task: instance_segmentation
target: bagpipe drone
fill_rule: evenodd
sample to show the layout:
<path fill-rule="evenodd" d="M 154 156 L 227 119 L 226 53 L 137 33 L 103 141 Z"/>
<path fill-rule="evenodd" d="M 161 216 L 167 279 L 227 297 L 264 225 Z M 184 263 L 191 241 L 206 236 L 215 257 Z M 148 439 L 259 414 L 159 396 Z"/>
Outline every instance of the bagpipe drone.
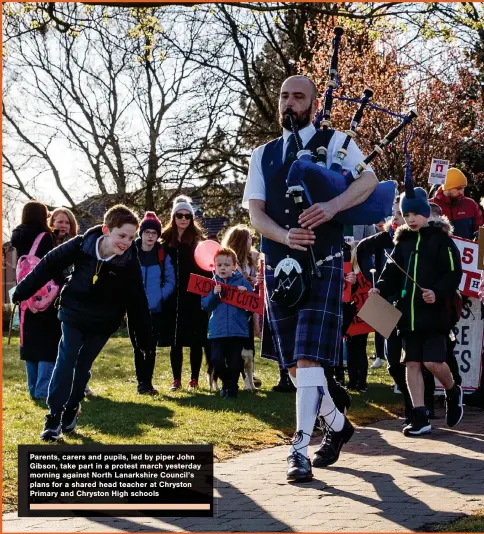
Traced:
<path fill-rule="evenodd" d="M 314 125 L 323 132 L 323 140 L 329 135 L 331 124 L 330 120 L 333 100 L 337 99 L 358 103 L 359 107 L 353 116 L 343 144 L 336 154 L 330 167 L 327 167 L 327 141 L 313 153 L 309 150 L 304 150 L 291 110 L 288 114 L 298 151 L 296 161 L 291 165 L 286 182 L 287 188 L 301 214 L 305 206 L 330 201 L 347 190 L 351 183 L 359 178 L 368 166 L 377 156 L 382 154 L 384 147 L 393 141 L 411 122 L 417 115 L 412 109 L 407 115 L 399 115 L 369 103 L 374 92 L 367 87 L 360 99 L 356 99 L 334 96 L 332 92 L 338 88 L 338 61 L 339 47 L 344 30 L 340 27 L 335 27 L 332 43 L 332 52 L 323 109 L 318 113 Z M 375 145 L 373 151 L 351 171 L 343 171 L 343 165 L 351 140 L 355 137 L 366 106 L 400 118 L 400 123 Z M 303 293 L 308 293 L 311 278 L 321 278 L 320 266 L 322 262 L 316 260 L 313 249 L 309 247 L 309 256 L 310 272 L 305 274 L 300 264 L 292 258 L 286 258 L 279 263 L 275 270 L 275 289 L 270 300 L 283 303 L 290 308 L 301 302 Z M 396 185 L 394 181 L 379 182 L 374 191 L 365 201 L 358 205 L 340 212 L 333 219 L 341 224 L 354 225 L 367 225 L 376 223 L 391 215 L 396 192 Z M 404 141 L 406 183 L 412 180 L 407 146 L 408 140 L 405 134 Z"/>

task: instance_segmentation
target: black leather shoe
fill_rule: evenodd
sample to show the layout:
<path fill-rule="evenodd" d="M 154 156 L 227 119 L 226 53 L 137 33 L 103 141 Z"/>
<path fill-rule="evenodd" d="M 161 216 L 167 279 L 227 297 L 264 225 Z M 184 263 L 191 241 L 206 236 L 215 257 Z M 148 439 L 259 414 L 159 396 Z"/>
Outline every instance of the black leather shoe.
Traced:
<path fill-rule="evenodd" d="M 296 388 L 291 380 L 287 374 L 285 375 L 281 374 L 279 381 L 278 381 L 277 385 L 272 388 L 272 391 L 279 392 L 295 392 Z"/>
<path fill-rule="evenodd" d="M 315 467 L 326 467 L 335 463 L 338 459 L 343 445 L 350 440 L 354 432 L 354 428 L 347 418 L 345 417 L 344 427 L 340 432 L 336 432 L 327 426 L 323 439 L 319 448 L 314 455 L 312 465 Z"/>
<path fill-rule="evenodd" d="M 311 481 L 313 477 L 311 466 L 311 461 L 300 453 L 295 451 L 289 455 L 287 459 L 288 468 L 287 471 L 287 482 L 300 482 Z"/>
<path fill-rule="evenodd" d="M 280 377 L 277 385 L 272 388 L 272 391 L 279 392 L 295 392 L 296 388 L 293 383 L 289 377 L 289 372 L 285 369 L 280 369 L 279 374 L 280 372 Z"/>

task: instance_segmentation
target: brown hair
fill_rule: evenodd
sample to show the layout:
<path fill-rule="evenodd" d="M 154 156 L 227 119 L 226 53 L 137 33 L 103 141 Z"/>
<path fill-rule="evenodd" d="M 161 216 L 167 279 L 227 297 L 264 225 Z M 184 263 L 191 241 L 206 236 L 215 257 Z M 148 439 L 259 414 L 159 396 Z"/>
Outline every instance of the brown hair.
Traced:
<path fill-rule="evenodd" d="M 70 225 L 69 233 L 68 234 L 70 238 L 77 236 L 78 232 L 78 224 L 76 219 L 72 211 L 67 208 L 63 207 L 59 207 L 54 210 L 51 214 L 49 219 L 48 224 L 51 230 L 54 231 L 54 224 L 55 220 L 58 215 L 63 214 L 68 218 Z"/>
<path fill-rule="evenodd" d="M 48 210 L 46 205 L 38 201 L 30 201 L 24 205 L 22 213 L 21 223 L 35 225 L 41 227 L 46 231 L 50 231 L 48 226 L 47 221 L 49 214 Z"/>
<path fill-rule="evenodd" d="M 251 229 L 247 226 L 243 224 L 239 224 L 228 229 L 222 239 L 222 246 L 227 247 L 234 250 L 238 259 L 237 263 L 244 269 L 247 265 L 252 268 L 254 264 L 251 252 L 252 249 L 248 247 L 248 237 L 253 235 Z"/>
<path fill-rule="evenodd" d="M 214 257 L 214 261 L 220 256 L 226 256 L 232 258 L 234 265 L 237 265 L 237 256 L 235 252 L 232 248 L 228 247 L 224 247 L 219 250 L 216 253 Z"/>
<path fill-rule="evenodd" d="M 168 246 L 177 247 L 181 244 L 186 244 L 190 245 L 197 244 L 205 238 L 204 230 L 195 218 L 192 217 L 187 227 L 182 234 L 181 241 L 178 238 L 178 233 L 175 218 L 175 214 L 173 214 L 171 221 L 163 229 L 161 236 L 161 240 L 169 244 Z"/>
<path fill-rule="evenodd" d="M 125 224 L 131 224 L 138 228 L 139 224 L 139 220 L 135 213 L 124 205 L 119 204 L 110 208 L 104 215 L 104 225 L 108 227 L 109 231 L 115 228 L 121 228 Z"/>
<path fill-rule="evenodd" d="M 351 245 L 351 264 L 353 271 L 357 274 L 361 272 L 357 259 L 357 246 L 358 242 L 354 241 Z"/>

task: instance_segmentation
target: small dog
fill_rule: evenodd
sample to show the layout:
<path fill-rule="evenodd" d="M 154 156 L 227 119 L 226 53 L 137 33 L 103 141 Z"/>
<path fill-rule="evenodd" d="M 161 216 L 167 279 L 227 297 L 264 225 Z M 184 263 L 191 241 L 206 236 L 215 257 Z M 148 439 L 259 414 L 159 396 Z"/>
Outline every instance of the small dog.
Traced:
<path fill-rule="evenodd" d="M 215 370 L 213 364 L 210 360 L 211 359 L 207 358 L 207 381 L 209 386 L 209 390 L 212 391 L 219 391 L 218 379 L 219 378 L 215 376 Z"/>
<path fill-rule="evenodd" d="M 245 389 L 248 391 L 254 392 L 258 390 L 254 384 L 253 376 L 254 374 L 254 351 L 247 349 L 242 349 L 241 355 L 244 363 L 243 368 L 244 381 Z"/>

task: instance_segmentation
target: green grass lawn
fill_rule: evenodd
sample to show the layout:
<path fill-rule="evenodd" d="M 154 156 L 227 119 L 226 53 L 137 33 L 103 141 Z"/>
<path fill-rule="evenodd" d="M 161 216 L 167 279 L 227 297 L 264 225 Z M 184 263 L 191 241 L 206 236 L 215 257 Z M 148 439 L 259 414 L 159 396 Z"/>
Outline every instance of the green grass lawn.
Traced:
<path fill-rule="evenodd" d="M 465 532 L 484 532 L 484 510 L 479 510 L 474 512 L 469 516 L 457 520 L 449 523 L 440 523 L 430 526 L 425 532 L 452 532 L 456 533 Z"/>
<path fill-rule="evenodd" d="M 78 430 L 64 439 L 65 444 L 214 444 L 215 460 L 223 460 L 246 451 L 287 443 L 294 429 L 295 421 L 294 394 L 273 393 L 271 389 L 278 379 L 278 369 L 276 363 L 256 357 L 256 376 L 263 381 L 261 390 L 256 395 L 242 390 L 237 399 L 226 400 L 209 391 L 203 372 L 197 393 L 186 391 L 168 392 L 172 380 L 168 349 L 159 349 L 155 371 L 154 384 L 160 391 L 158 398 L 137 395 L 131 347 L 129 338 L 115 337 L 110 340 L 105 349 L 95 362 L 90 386 L 95 395 L 84 402 Z M 4 511 L 15 510 L 17 501 L 17 444 L 38 444 L 46 409 L 45 402 L 31 400 L 28 393 L 24 364 L 19 360 L 18 338 L 13 338 L 9 347 L 4 337 L 3 352 L 3 499 Z M 354 393 L 349 417 L 354 423 L 365 424 L 402 413 L 402 396 L 393 394 L 390 387 L 393 382 L 384 368 L 369 371 L 369 391 L 363 394 Z M 189 378 L 189 358 L 186 352 L 182 381 L 185 388 Z M 368 354 L 374 352 L 369 343 Z"/>

